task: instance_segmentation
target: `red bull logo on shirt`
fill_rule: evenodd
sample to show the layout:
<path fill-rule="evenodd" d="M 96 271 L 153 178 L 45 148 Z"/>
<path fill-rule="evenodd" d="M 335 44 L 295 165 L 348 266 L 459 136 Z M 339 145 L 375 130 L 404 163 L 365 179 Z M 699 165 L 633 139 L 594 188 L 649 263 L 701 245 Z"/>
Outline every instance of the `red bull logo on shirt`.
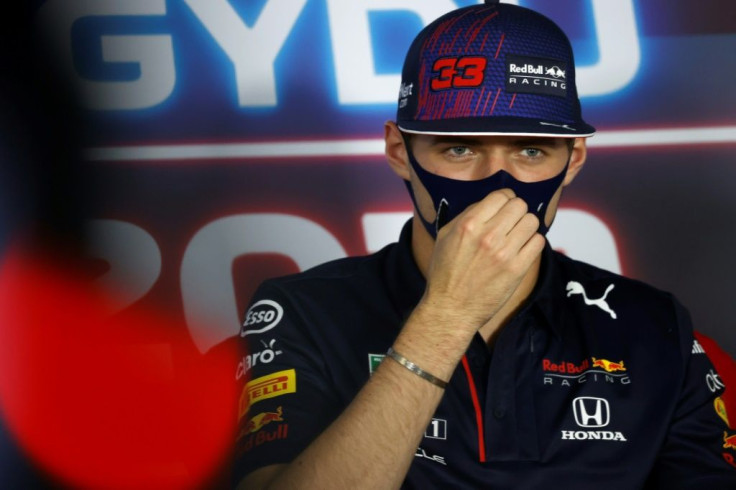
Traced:
<path fill-rule="evenodd" d="M 243 451 L 248 451 L 265 443 L 287 439 L 288 435 L 288 424 L 280 424 L 271 431 L 260 431 L 248 436 L 242 448 Z"/>
<path fill-rule="evenodd" d="M 613 362 L 606 359 L 599 359 L 592 357 L 593 362 L 592 367 L 598 367 L 603 368 L 606 372 L 626 371 L 623 360 L 618 362 Z"/>
<path fill-rule="evenodd" d="M 735 468 L 736 468 L 736 462 L 733 456 L 733 455 L 724 452 L 722 455 L 725 461 L 729 464 Z"/>
<path fill-rule="evenodd" d="M 270 440 L 285 438 L 288 430 L 287 424 L 279 424 L 272 433 L 261 436 L 260 430 L 272 422 L 284 422 L 283 414 L 283 410 L 280 405 L 275 412 L 263 412 L 251 417 L 240 431 L 236 440 L 239 441 L 244 438 L 249 437 L 245 444 L 249 448 Z"/>
<path fill-rule="evenodd" d="M 548 359 L 543 359 L 543 370 L 546 372 L 553 372 L 571 374 L 579 374 L 590 368 L 590 361 L 586 359 L 579 363 L 567 362 L 561 362 L 557 363 L 553 362 Z"/>
<path fill-rule="evenodd" d="M 727 412 L 725 403 L 721 397 L 716 397 L 714 401 L 714 409 L 721 419 L 725 422 L 727 426 L 730 426 Z"/>
<path fill-rule="evenodd" d="M 272 422 L 283 422 L 282 409 L 280 406 L 276 412 L 265 412 L 258 414 L 249 420 L 238 436 L 237 441 L 245 440 L 242 443 L 241 450 L 246 452 L 263 444 L 279 440 L 287 439 L 288 435 L 288 424 L 285 423 L 272 425 L 272 430 L 262 429 Z"/>
<path fill-rule="evenodd" d="M 732 435 L 729 436 L 727 432 L 725 430 L 724 432 L 723 438 L 724 442 L 723 447 L 725 449 L 732 449 L 736 450 L 736 434 Z"/>
<path fill-rule="evenodd" d="M 256 415 L 249 419 L 244 429 L 243 429 L 245 433 L 254 433 L 258 431 L 263 427 L 271 422 L 284 421 L 282 417 L 283 413 L 282 407 L 280 405 L 275 412 L 263 412 Z"/>
<path fill-rule="evenodd" d="M 595 357 L 585 358 L 578 362 L 562 361 L 543 359 L 542 368 L 544 374 L 543 383 L 549 385 L 571 386 L 588 382 L 601 382 L 626 385 L 631 382 L 623 359 L 617 362 Z"/>

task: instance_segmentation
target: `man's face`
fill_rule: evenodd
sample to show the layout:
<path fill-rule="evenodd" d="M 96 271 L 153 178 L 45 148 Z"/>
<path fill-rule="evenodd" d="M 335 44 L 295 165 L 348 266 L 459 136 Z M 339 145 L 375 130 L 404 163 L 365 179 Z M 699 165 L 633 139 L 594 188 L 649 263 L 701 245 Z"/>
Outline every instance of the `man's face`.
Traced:
<path fill-rule="evenodd" d="M 424 169 L 433 174 L 456 180 L 473 181 L 483 179 L 503 169 L 519 181 L 529 183 L 538 182 L 553 178 L 561 173 L 569 161 L 568 173 L 552 198 L 545 214 L 545 224 L 549 227 L 554 217 L 562 188 L 572 180 L 585 156 L 585 145 L 583 139 L 574 140 L 567 138 L 516 136 L 488 136 L 412 135 L 410 139 L 411 148 L 417 161 Z M 416 197 L 419 210 L 426 220 L 434 221 L 436 210 L 428 193 L 412 169 L 411 171 L 411 185 Z"/>

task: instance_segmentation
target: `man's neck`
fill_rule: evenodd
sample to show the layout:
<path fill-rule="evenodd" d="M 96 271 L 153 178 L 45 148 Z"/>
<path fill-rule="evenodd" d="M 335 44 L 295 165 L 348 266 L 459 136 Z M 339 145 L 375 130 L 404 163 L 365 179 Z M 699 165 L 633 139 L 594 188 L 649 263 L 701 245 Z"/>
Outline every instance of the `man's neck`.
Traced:
<path fill-rule="evenodd" d="M 538 279 L 541 266 L 541 254 L 531 267 L 509 299 L 493 317 L 479 329 L 479 333 L 488 344 L 492 343 L 498 333 L 503 327 L 520 309 L 533 291 Z M 420 219 L 415 215 L 412 221 L 412 252 L 417 265 L 422 275 L 426 278 L 435 242 L 425 229 Z"/>

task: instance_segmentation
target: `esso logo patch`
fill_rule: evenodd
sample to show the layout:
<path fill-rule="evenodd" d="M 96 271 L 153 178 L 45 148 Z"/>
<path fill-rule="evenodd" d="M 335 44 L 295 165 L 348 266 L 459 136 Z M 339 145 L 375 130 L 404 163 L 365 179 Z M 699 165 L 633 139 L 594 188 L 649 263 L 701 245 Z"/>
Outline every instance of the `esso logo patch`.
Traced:
<path fill-rule="evenodd" d="M 265 332 L 275 327 L 283 317 L 283 309 L 279 304 L 274 301 L 265 299 L 257 302 L 250 307 L 246 314 L 245 320 L 241 329 L 240 336 L 244 337 L 251 334 L 257 334 Z"/>

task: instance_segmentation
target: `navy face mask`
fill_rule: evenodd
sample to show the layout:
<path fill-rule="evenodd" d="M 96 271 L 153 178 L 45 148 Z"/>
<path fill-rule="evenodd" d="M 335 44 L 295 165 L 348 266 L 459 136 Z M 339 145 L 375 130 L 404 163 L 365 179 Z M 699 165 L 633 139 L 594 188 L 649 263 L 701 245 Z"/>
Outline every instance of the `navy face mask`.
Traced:
<path fill-rule="evenodd" d="M 526 202 L 530 212 L 538 217 L 540 223 L 538 232 L 545 236 L 549 229 L 544 222 L 544 217 L 551 200 L 564 179 L 569 163 L 569 159 L 564 168 L 558 175 L 546 180 L 529 183 L 520 181 L 504 170 L 500 170 L 490 176 L 480 180 L 468 181 L 452 179 L 436 175 L 424 169 L 416 160 L 405 135 L 404 138 L 410 163 L 419 180 L 429 193 L 436 212 L 435 222 L 429 222 L 422 216 L 409 181 L 405 181 L 418 214 L 429 234 L 435 239 L 440 228 L 460 214 L 469 206 L 481 200 L 494 191 L 506 188 L 513 190 L 515 194 Z"/>

